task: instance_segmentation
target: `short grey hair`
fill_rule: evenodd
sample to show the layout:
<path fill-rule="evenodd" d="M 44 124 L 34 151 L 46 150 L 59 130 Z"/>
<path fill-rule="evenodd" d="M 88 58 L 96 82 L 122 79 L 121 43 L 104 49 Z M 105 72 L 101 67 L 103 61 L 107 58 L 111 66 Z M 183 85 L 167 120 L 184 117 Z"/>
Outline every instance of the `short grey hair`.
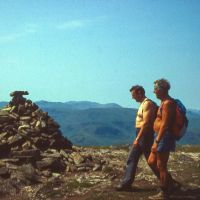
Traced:
<path fill-rule="evenodd" d="M 163 89 L 167 91 L 169 90 L 171 86 L 170 85 L 169 81 L 163 78 L 161 79 L 157 79 L 159 80 L 154 81 L 154 86 L 160 88 L 158 89 Z"/>

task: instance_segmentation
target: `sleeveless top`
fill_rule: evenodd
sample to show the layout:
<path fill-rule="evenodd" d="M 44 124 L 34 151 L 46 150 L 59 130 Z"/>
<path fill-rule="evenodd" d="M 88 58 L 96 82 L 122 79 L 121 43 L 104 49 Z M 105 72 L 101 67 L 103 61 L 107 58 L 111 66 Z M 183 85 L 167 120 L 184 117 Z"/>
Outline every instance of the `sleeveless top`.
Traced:
<path fill-rule="evenodd" d="M 135 127 L 137 128 L 141 128 L 143 123 L 143 106 L 145 102 L 149 100 L 148 98 L 145 98 L 141 104 L 140 105 L 139 109 L 138 109 L 136 118 L 135 123 Z"/>

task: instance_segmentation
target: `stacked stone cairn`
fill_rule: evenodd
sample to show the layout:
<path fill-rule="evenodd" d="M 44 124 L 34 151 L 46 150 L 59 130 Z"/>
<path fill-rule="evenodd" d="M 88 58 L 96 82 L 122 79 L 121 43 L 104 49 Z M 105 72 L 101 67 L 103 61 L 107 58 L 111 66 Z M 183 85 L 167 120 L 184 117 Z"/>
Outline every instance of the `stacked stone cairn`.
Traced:
<path fill-rule="evenodd" d="M 41 177 L 50 177 L 53 175 L 60 174 L 63 172 L 69 172 L 83 170 L 98 169 L 99 165 L 92 164 L 92 160 L 91 156 L 83 156 L 79 153 L 81 148 L 76 147 L 72 147 L 72 143 L 62 135 L 59 125 L 49 116 L 47 112 L 42 111 L 35 103 L 23 97 L 24 95 L 28 95 L 28 91 L 15 91 L 10 94 L 12 99 L 9 104 L 0 110 L 0 179 L 10 179 L 15 178 L 23 180 L 29 183 L 40 181 Z M 89 166 L 85 163 L 89 161 Z"/>

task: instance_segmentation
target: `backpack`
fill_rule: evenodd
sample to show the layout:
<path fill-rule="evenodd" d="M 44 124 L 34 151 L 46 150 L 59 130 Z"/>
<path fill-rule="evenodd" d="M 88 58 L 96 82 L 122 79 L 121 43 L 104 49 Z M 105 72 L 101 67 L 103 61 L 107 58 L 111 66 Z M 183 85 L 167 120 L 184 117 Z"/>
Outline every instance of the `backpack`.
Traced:
<path fill-rule="evenodd" d="M 185 107 L 182 102 L 178 99 L 174 99 L 174 100 L 176 104 L 176 113 L 173 125 L 172 126 L 172 134 L 173 132 L 176 140 L 180 140 L 184 135 L 187 129 L 188 125 L 188 120 L 186 116 L 186 113 L 187 111 Z"/>
<path fill-rule="evenodd" d="M 155 113 L 157 113 L 159 106 L 152 100 L 147 98 L 144 102 L 148 101 L 152 102 L 152 103 L 155 107 Z M 143 114 L 143 110 L 142 108 L 142 112 Z M 156 115 L 155 116 L 156 118 Z"/>

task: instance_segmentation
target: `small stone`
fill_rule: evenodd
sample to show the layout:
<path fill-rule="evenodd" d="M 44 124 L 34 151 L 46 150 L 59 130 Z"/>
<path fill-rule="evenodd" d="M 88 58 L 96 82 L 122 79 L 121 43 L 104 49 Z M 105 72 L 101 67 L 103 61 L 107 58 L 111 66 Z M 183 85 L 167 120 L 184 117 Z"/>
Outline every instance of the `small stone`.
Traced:
<path fill-rule="evenodd" d="M 0 167 L 0 177 L 4 178 L 8 178 L 10 175 L 9 169 L 6 167 Z"/>
<path fill-rule="evenodd" d="M 1 141 L 4 137 L 8 136 L 8 133 L 6 132 L 2 133 L 0 133 L 0 139 Z"/>
<path fill-rule="evenodd" d="M 65 151 L 61 149 L 60 151 L 60 155 L 63 156 L 63 157 L 68 159 L 69 157 L 69 156 Z"/>
<path fill-rule="evenodd" d="M 102 169 L 102 166 L 99 164 L 95 164 L 94 169 L 93 167 L 93 171 L 97 171 Z"/>
<path fill-rule="evenodd" d="M 48 170 L 44 170 L 46 171 L 42 171 L 42 175 L 44 175 L 46 177 L 50 177 L 52 174 L 52 172 Z"/>
<path fill-rule="evenodd" d="M 80 167 L 76 170 L 80 172 L 81 171 L 86 171 L 86 167 Z"/>
<path fill-rule="evenodd" d="M 76 153 L 72 153 L 71 156 L 73 158 L 74 162 L 76 165 L 80 164 L 84 162 L 84 159 L 80 154 Z"/>
<path fill-rule="evenodd" d="M 52 176 L 56 178 L 61 176 L 61 174 L 59 173 L 52 173 Z"/>

